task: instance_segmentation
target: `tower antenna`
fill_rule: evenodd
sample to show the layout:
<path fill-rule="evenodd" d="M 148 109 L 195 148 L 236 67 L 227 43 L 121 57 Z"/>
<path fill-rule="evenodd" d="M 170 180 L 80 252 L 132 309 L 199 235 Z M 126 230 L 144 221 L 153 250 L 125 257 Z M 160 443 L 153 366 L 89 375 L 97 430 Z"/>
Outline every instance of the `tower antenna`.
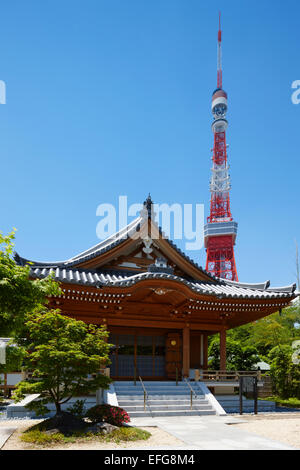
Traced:
<path fill-rule="evenodd" d="M 221 44 L 222 40 L 221 27 L 221 12 L 219 12 L 219 21 L 218 40 L 218 50 L 217 69 L 217 88 L 222 88 L 222 49 Z"/>
<path fill-rule="evenodd" d="M 237 273 L 234 254 L 234 246 L 237 233 L 237 224 L 233 219 L 230 207 L 230 198 L 229 193 L 231 188 L 227 156 L 226 133 L 228 122 L 226 118 L 227 108 L 227 94 L 222 88 L 221 42 L 221 15 L 219 12 L 218 51 L 217 88 L 212 95 L 212 110 L 213 118 L 212 129 L 214 136 L 214 142 L 212 162 L 212 175 L 210 185 L 211 198 L 210 205 L 210 214 L 204 229 L 205 246 L 207 251 L 206 270 L 217 277 L 231 280 L 238 281 Z"/>

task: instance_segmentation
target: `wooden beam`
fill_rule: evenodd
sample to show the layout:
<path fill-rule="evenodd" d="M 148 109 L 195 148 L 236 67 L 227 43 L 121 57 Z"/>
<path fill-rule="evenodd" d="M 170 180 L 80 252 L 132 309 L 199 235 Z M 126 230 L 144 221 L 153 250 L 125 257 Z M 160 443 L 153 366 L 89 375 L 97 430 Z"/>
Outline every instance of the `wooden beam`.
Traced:
<path fill-rule="evenodd" d="M 142 319 L 138 319 L 115 317 L 111 317 L 104 311 L 97 315 L 93 316 L 89 314 L 85 315 L 84 314 L 68 312 L 64 311 L 63 313 L 74 318 L 90 323 L 97 324 L 101 324 L 105 323 L 109 325 L 116 326 L 123 326 L 142 327 L 174 329 L 183 329 L 185 322 L 183 321 L 175 321 L 177 320 L 170 321 L 160 320 L 158 319 L 154 321 Z M 201 323 L 197 324 L 191 323 L 193 330 L 201 331 L 202 330 L 208 331 L 212 334 L 217 333 L 220 329 L 220 324 L 215 324 Z M 105 321 L 102 319 L 105 318 Z"/>

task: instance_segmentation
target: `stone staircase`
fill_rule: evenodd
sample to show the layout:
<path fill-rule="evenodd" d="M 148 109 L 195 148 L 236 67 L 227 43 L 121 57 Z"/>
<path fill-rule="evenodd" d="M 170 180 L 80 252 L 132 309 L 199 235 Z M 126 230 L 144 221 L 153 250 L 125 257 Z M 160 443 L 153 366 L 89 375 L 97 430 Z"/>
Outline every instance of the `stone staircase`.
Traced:
<path fill-rule="evenodd" d="M 127 411 L 131 418 L 138 417 L 146 417 L 193 415 L 216 415 L 215 411 L 201 393 L 201 391 L 193 382 L 192 387 L 196 394 L 193 397 L 191 410 L 190 389 L 186 382 L 178 382 L 177 386 L 176 382 L 168 381 L 164 382 L 148 381 L 143 382 L 148 395 L 146 402 L 146 408 L 144 411 L 144 392 L 140 381 L 137 381 L 135 386 L 133 381 L 129 382 L 125 381 L 116 381 L 114 386 L 119 406 Z"/>

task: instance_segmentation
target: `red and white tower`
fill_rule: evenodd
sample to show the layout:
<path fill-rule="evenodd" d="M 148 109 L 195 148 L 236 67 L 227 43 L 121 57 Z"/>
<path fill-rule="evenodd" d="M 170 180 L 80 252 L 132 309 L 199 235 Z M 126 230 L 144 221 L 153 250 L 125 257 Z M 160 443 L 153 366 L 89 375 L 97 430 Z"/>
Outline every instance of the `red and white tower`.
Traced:
<path fill-rule="evenodd" d="M 212 130 L 214 134 L 214 143 L 212 161 L 212 175 L 210 185 L 211 196 L 210 209 L 210 214 L 207 219 L 207 223 L 204 228 L 204 233 L 205 245 L 207 253 L 206 270 L 217 277 L 237 281 L 238 279 L 234 255 L 234 246 L 237 233 L 237 223 L 233 220 L 230 208 L 230 199 L 229 192 L 231 187 L 227 159 L 226 131 L 228 124 L 226 119 L 227 105 L 227 94 L 222 88 L 221 40 L 221 35 L 220 14 L 219 17 L 218 48 L 217 89 L 213 92 L 212 99 L 212 111 L 213 117 Z"/>

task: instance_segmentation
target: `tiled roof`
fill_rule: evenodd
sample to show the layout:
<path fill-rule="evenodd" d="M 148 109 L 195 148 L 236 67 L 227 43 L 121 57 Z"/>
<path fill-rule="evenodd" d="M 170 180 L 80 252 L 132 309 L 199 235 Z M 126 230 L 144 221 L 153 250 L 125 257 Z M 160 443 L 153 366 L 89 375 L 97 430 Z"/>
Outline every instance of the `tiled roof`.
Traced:
<path fill-rule="evenodd" d="M 168 279 L 188 286 L 193 291 L 199 294 L 210 295 L 221 298 L 249 298 L 266 299 L 295 297 L 295 285 L 277 288 L 270 288 L 270 282 L 251 284 L 241 283 L 217 278 L 207 272 L 177 247 L 175 243 L 167 238 L 160 227 L 157 227 L 160 233 L 170 246 L 191 264 L 208 277 L 209 281 L 190 280 L 176 276 L 168 272 L 145 272 L 139 273 L 119 271 L 112 272 L 79 268 L 77 266 L 110 250 L 124 242 L 137 233 L 152 214 L 152 202 L 149 196 L 139 217 L 115 234 L 87 250 L 65 261 L 53 262 L 33 262 L 15 254 L 16 262 L 21 265 L 30 264 L 31 268 L 31 276 L 43 279 L 53 272 L 57 281 L 79 285 L 99 287 L 128 287 L 148 279 Z"/>
<path fill-rule="evenodd" d="M 283 288 L 271 289 L 268 287 L 269 283 L 257 284 L 253 285 L 228 281 L 220 279 L 217 283 L 201 281 L 193 282 L 171 274 L 147 272 L 136 274 L 123 275 L 117 274 L 66 268 L 62 267 L 43 267 L 33 266 L 31 270 L 32 277 L 42 278 L 47 277 L 50 273 L 54 273 L 55 280 L 62 282 L 81 285 L 99 287 L 130 287 L 144 280 L 155 279 L 164 279 L 178 282 L 187 286 L 193 291 L 199 294 L 210 295 L 221 298 L 250 298 L 265 299 L 294 297 L 295 285 L 288 286 Z"/>
<path fill-rule="evenodd" d="M 125 241 L 136 232 L 138 231 L 141 223 L 143 219 L 140 216 L 127 226 L 111 236 L 87 250 L 69 259 L 64 261 L 50 262 L 34 262 L 27 259 L 20 257 L 16 252 L 15 258 L 18 263 L 24 265 L 30 263 L 35 266 L 46 267 L 70 267 L 75 266 L 106 252 Z"/>
<path fill-rule="evenodd" d="M 138 217 L 127 226 L 108 238 L 99 243 L 87 250 L 65 261 L 49 262 L 37 262 L 21 257 L 16 253 L 15 258 L 18 263 L 22 265 L 29 263 L 35 266 L 44 267 L 67 267 L 69 268 L 74 267 L 84 262 L 94 258 L 116 247 L 139 231 L 145 220 L 143 217 Z M 179 254 L 192 265 L 209 278 L 213 280 L 216 279 L 213 275 L 204 270 L 201 266 L 194 261 L 188 256 L 171 240 L 167 238 L 160 227 L 157 227 L 159 231 L 160 235 L 162 235 L 168 244 Z"/>

